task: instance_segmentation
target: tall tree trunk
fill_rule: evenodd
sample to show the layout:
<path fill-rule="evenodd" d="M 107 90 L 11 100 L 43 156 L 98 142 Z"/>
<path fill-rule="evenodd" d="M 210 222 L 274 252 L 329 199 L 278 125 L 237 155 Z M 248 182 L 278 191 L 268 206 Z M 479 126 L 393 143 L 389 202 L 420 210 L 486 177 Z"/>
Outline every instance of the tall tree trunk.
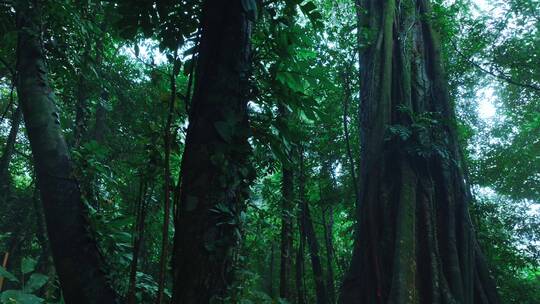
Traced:
<path fill-rule="evenodd" d="M 17 50 L 18 94 L 33 155 L 39 187 L 41 195 L 53 257 L 66 303 L 115 303 L 116 296 L 100 268 L 101 258 L 95 241 L 88 231 L 88 223 L 85 216 L 85 210 L 78 184 L 74 178 L 66 144 L 60 127 L 58 110 L 54 104 L 55 97 L 48 83 L 45 61 L 40 39 L 40 8 L 36 1 L 20 1 L 17 11 L 17 27 L 19 35 Z"/>
<path fill-rule="evenodd" d="M 342 104 L 343 108 L 343 118 L 342 116 L 343 124 L 344 136 L 346 145 L 347 153 L 353 186 L 355 197 L 356 208 L 359 208 L 360 203 L 359 198 L 360 198 L 358 181 L 356 171 L 356 167 L 351 146 L 348 120 L 349 118 L 348 110 L 351 99 L 352 93 L 351 95 L 350 74 L 349 69 L 345 68 L 342 75 L 343 79 L 343 100 Z"/>
<path fill-rule="evenodd" d="M 133 239 L 132 262 L 130 268 L 130 272 L 127 297 L 127 304 L 136 304 L 136 275 L 138 267 L 138 263 L 141 250 L 141 247 L 143 243 L 145 221 L 146 217 L 146 212 L 147 208 L 146 203 L 147 199 L 146 198 L 147 187 L 144 175 L 141 175 L 141 179 L 139 185 L 139 194 L 137 199 L 136 212 L 135 228 L 133 234 Z"/>
<path fill-rule="evenodd" d="M 18 132 L 22 115 L 21 109 L 19 105 L 15 110 L 12 115 L 11 124 L 11 128 L 1 157 L 0 158 L 0 202 L 2 202 L 8 198 L 9 192 L 9 165 L 11 161 L 15 147 L 16 139 Z"/>
<path fill-rule="evenodd" d="M 372 41 L 361 41 L 366 45 L 361 52 L 361 161 L 360 190 L 361 202 L 352 261 L 342 287 L 340 303 L 500 303 L 496 290 L 483 261 L 468 214 L 468 207 L 471 197 L 459 151 L 455 127 L 455 115 L 451 103 L 442 64 L 440 43 L 432 25 L 429 1 L 365 0 L 359 2 L 360 31 L 368 30 L 374 34 Z"/>
<path fill-rule="evenodd" d="M 290 301 L 291 297 L 290 284 L 292 268 L 292 231 L 293 227 L 292 218 L 293 182 L 293 172 L 284 165 L 282 168 L 282 192 L 281 217 L 281 237 L 280 260 L 280 298 Z"/>
<path fill-rule="evenodd" d="M 169 230 L 171 201 L 171 190 L 172 188 L 170 168 L 170 157 L 173 138 L 172 128 L 174 107 L 176 96 L 176 78 L 179 68 L 179 64 L 176 50 L 174 53 L 174 57 L 173 70 L 170 76 L 170 85 L 171 93 L 169 101 L 166 124 L 164 134 L 165 151 L 164 182 L 164 218 L 162 230 L 162 245 L 160 261 L 160 268 L 158 280 L 158 293 L 155 304 L 161 304 L 163 299 L 165 280 L 167 269 L 169 238 Z"/>
<path fill-rule="evenodd" d="M 36 272 L 45 274 L 51 278 L 55 275 L 53 262 L 51 256 L 50 248 L 44 218 L 42 205 L 39 198 L 40 196 L 39 190 L 36 185 L 33 192 L 32 202 L 35 219 L 35 224 L 36 228 L 35 235 L 39 245 L 41 248 L 36 267 Z M 37 295 L 47 300 L 51 300 L 51 296 L 49 292 L 52 288 L 54 284 L 54 280 L 49 280 L 45 286 L 45 287 L 38 291 Z M 55 286 L 54 289 L 58 290 Z"/>
<path fill-rule="evenodd" d="M 180 201 L 176 216 L 173 265 L 174 275 L 173 304 L 208 303 L 212 300 L 217 301 L 226 296 L 234 274 L 234 253 L 240 241 L 241 218 L 254 170 L 248 165 L 248 158 L 251 153 L 248 141 L 249 129 L 246 92 L 249 72 L 251 22 L 247 15 L 254 15 L 254 1 L 232 1 L 208 0 L 203 2 L 202 31 L 193 100 L 190 109 L 190 119 L 183 158 Z"/>
<path fill-rule="evenodd" d="M 22 117 L 21 107 L 19 105 L 12 114 L 11 125 L 6 144 L 2 156 L 0 159 L 0 204 L 7 205 L 10 195 L 11 189 L 10 184 L 9 165 L 15 149 L 15 144 L 17 140 L 17 135 L 19 132 L 19 128 Z M 13 263 L 14 257 L 16 261 L 20 261 L 20 254 L 18 254 L 20 245 L 11 245 L 14 244 L 20 244 L 24 238 L 24 227 L 26 227 L 24 217 L 19 216 L 25 214 L 24 211 L 21 213 L 17 212 L 13 222 L 15 225 L 14 230 L 11 235 L 11 240 L 7 242 L 9 244 L 5 253 L 4 254 L 2 264 L 4 268 Z M 15 263 L 14 268 L 10 270 L 14 273 L 18 273 L 19 268 Z M 0 280 L 0 292 L 4 284 L 4 280 L 3 276 Z M 17 204 L 17 207 L 23 207 L 17 202 L 12 202 Z"/>
<path fill-rule="evenodd" d="M 304 218 L 300 209 L 298 216 L 298 228 L 299 236 L 297 252 L 296 257 L 296 271 L 295 276 L 296 286 L 297 304 L 306 304 L 306 298 L 304 285 L 305 259 L 305 239 Z"/>
<path fill-rule="evenodd" d="M 334 258 L 333 237 L 333 206 L 328 206 L 328 217 L 326 216 L 326 212 L 322 212 L 322 217 L 324 228 L 325 241 L 326 253 L 326 270 L 327 268 L 326 277 L 326 281 L 328 293 L 329 303 L 335 303 L 336 297 L 335 290 L 334 273 L 333 262 Z"/>
<path fill-rule="evenodd" d="M 270 255 L 269 275 L 268 284 L 268 294 L 273 300 L 274 296 L 274 278 L 275 258 L 275 245 L 274 241 L 272 241 Z"/>
<path fill-rule="evenodd" d="M 106 131 L 107 125 L 106 121 L 107 111 L 103 103 L 107 103 L 109 100 L 109 94 L 103 85 L 101 88 L 100 97 L 96 106 L 95 115 L 95 122 L 92 137 L 96 142 L 101 144 L 103 141 L 104 134 Z M 103 67 L 104 47 L 104 39 L 107 39 L 102 36 L 96 42 L 96 67 Z M 104 20 L 100 25 L 100 29 L 103 34 L 107 31 L 107 24 Z M 103 10 L 100 2 L 99 10 Z"/>
<path fill-rule="evenodd" d="M 284 299 L 290 302 L 293 299 L 290 290 L 291 282 L 293 246 L 293 215 L 294 186 L 293 183 L 293 173 L 289 164 L 283 163 L 282 166 L 282 177 L 281 190 L 282 194 L 281 207 L 281 237 L 280 260 L 280 298 Z M 278 105 L 279 115 L 278 119 L 282 120 L 285 126 L 288 115 L 287 111 L 282 104 Z"/>
<path fill-rule="evenodd" d="M 1 264 L 4 269 L 6 269 L 9 258 L 9 251 L 7 251 L 3 254 L 2 263 L 3 264 Z M 4 280 L 5 279 L 4 277 L 0 277 L 0 292 L 2 292 Z"/>
<path fill-rule="evenodd" d="M 312 219 L 307 199 L 305 196 L 305 181 L 304 162 L 303 151 L 300 152 L 300 177 L 299 181 L 300 201 L 300 205 L 304 229 L 312 264 L 312 269 L 314 277 L 317 303 L 320 304 L 324 304 L 328 303 L 328 298 L 327 293 L 319 250 L 320 247 L 317 238 Z"/>

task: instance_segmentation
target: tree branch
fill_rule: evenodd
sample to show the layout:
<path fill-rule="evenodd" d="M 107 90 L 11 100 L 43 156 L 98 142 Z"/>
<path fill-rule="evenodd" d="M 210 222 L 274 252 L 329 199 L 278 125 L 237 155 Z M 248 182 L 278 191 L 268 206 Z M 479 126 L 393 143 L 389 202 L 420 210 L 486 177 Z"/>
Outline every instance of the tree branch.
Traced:
<path fill-rule="evenodd" d="M 492 71 L 485 68 L 479 64 L 468 58 L 461 52 L 453 41 L 452 40 L 452 44 L 457 53 L 468 63 L 476 68 L 489 75 L 503 81 L 513 85 L 534 90 L 536 91 L 540 91 L 540 86 L 528 83 L 522 83 L 514 80 L 508 76 L 507 76 L 502 73 L 498 74 Z"/>

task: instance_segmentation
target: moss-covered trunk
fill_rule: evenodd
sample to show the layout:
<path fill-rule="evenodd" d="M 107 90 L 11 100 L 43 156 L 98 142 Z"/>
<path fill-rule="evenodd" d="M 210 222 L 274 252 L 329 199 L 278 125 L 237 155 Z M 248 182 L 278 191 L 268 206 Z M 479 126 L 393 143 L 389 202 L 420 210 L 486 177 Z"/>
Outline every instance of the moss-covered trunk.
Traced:
<path fill-rule="evenodd" d="M 233 266 L 236 248 L 240 241 L 242 214 L 253 169 L 247 164 L 251 149 L 247 141 L 249 132 L 246 91 L 249 71 L 251 22 L 247 16 L 254 13 L 251 7 L 255 1 L 232 1 L 208 0 L 203 3 L 202 30 L 198 63 L 195 75 L 196 79 L 182 164 L 180 203 L 176 215 L 173 264 L 174 276 L 173 303 L 208 303 L 226 296 L 233 278 Z"/>
<path fill-rule="evenodd" d="M 17 6 L 17 27 L 19 35 L 17 50 L 18 94 L 32 151 L 53 257 L 60 282 L 65 302 L 82 304 L 91 303 L 115 303 L 115 294 L 108 284 L 104 273 L 100 270 L 101 258 L 94 240 L 90 234 L 84 206 L 78 184 L 74 178 L 67 148 L 60 126 L 58 108 L 54 105 L 55 97 L 48 83 L 46 66 L 40 39 L 41 35 L 40 12 L 38 1 L 20 1 Z"/>
<path fill-rule="evenodd" d="M 468 206 L 471 196 L 464 172 L 455 130 L 455 114 L 448 94 L 447 83 L 442 66 L 441 47 L 432 25 L 429 0 L 387 1 L 364 0 L 358 2 L 360 31 L 370 37 L 369 41 L 361 39 L 361 138 L 360 202 L 356 240 L 351 265 L 343 283 L 340 303 L 499 303 L 495 287 L 487 270 L 477 243 L 468 213 Z"/>

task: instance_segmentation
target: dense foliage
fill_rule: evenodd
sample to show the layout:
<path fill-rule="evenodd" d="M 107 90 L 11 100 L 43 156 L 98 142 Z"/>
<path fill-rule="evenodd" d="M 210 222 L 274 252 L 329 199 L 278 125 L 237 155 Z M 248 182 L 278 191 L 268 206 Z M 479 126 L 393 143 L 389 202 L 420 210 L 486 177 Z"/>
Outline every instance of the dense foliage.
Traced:
<path fill-rule="evenodd" d="M 166 299 L 172 297 L 174 264 L 171 260 L 182 173 L 181 165 L 190 118 L 201 40 L 201 2 L 196 0 L 170 1 L 81 1 L 40 1 L 41 38 L 50 86 L 56 97 L 56 118 L 63 132 L 88 214 L 89 230 L 95 237 L 104 262 L 101 267 L 120 298 L 133 303 L 153 303 L 161 291 Z M 315 303 L 323 287 L 330 303 L 335 303 L 352 255 L 360 148 L 358 107 L 360 98 L 358 52 L 371 34 L 357 26 L 354 0 L 267 1 L 241 0 L 249 19 L 255 22 L 252 32 L 247 111 L 249 115 L 249 167 L 233 167 L 225 157 L 211 160 L 252 180 L 245 208 L 233 210 L 224 202 L 211 210 L 221 218 L 218 225 L 230 226 L 238 242 L 233 254 L 235 281 L 224 303 Z M 457 129 L 475 198 L 470 211 L 476 234 L 497 284 L 502 303 L 540 303 L 540 2 L 536 0 L 442 1 L 433 1 L 434 26 L 440 33 L 451 96 L 458 115 Z M 63 303 L 47 233 L 30 144 L 20 108 L 17 86 L 18 6 L 25 1 L 0 2 L 0 264 L 0 303 Z M 280 300 L 280 266 L 283 260 L 280 250 L 283 236 L 290 236 L 290 294 Z M 388 126 L 388 136 L 407 139 L 417 130 L 437 122 L 434 117 L 415 117 L 417 124 Z M 235 121 L 214 124 L 220 137 L 233 143 Z M 442 153 L 433 142 L 428 146 L 419 144 L 412 154 Z M 187 208 L 196 208 L 197 200 L 187 197 Z M 290 230 L 283 232 L 282 221 L 290 221 Z M 165 217 L 172 223 L 164 228 Z"/>

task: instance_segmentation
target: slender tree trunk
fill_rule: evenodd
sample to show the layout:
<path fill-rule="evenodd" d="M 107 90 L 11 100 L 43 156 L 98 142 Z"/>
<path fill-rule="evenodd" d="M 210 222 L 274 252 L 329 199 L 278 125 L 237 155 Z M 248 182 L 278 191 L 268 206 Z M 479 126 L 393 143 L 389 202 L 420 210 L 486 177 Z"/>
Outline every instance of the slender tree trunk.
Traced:
<path fill-rule="evenodd" d="M 0 158 L 0 203 L 7 199 L 9 191 L 9 166 L 14 150 L 17 136 L 22 116 L 20 105 L 12 114 L 11 127 L 2 155 Z"/>
<path fill-rule="evenodd" d="M 145 221 L 146 217 L 146 208 L 147 210 L 146 201 L 146 196 L 147 186 L 145 181 L 146 177 L 141 175 L 141 180 L 139 186 L 139 193 L 137 201 L 136 212 L 136 218 L 134 230 L 133 235 L 133 240 L 132 261 L 130 269 L 129 284 L 128 283 L 127 304 L 136 304 L 136 275 L 138 267 L 138 263 L 141 250 L 141 247 L 143 243 Z"/>
<path fill-rule="evenodd" d="M 328 303 L 328 298 L 327 293 L 319 250 L 320 247 L 317 238 L 312 219 L 307 199 L 305 196 L 305 181 L 304 162 L 303 151 L 300 152 L 300 177 L 299 181 L 300 201 L 300 205 L 304 229 L 310 255 L 315 284 L 317 304 L 324 304 Z"/>
<path fill-rule="evenodd" d="M 297 293 L 297 304 L 306 304 L 306 298 L 304 285 L 305 259 L 305 239 L 304 218 L 300 209 L 298 216 L 298 228 L 299 236 L 297 252 L 296 257 L 296 270 L 295 277 Z"/>
<path fill-rule="evenodd" d="M 348 120 L 349 116 L 348 111 L 351 98 L 351 90 L 349 70 L 345 69 L 343 73 L 343 84 L 344 88 L 343 105 L 343 127 L 348 159 L 349 163 L 353 186 L 355 196 L 356 208 L 359 208 L 360 202 L 359 188 L 357 176 L 356 171 L 356 167 L 350 142 L 350 137 L 348 124 Z"/>
<path fill-rule="evenodd" d="M 9 236 L 5 241 L 6 253 L 5 258 L 7 255 L 5 268 L 20 280 L 24 276 L 21 272 L 21 262 L 24 255 L 24 249 L 28 247 L 28 241 L 29 237 L 33 236 L 27 228 L 32 225 L 32 207 L 30 199 L 26 198 L 14 198 L 9 201 L 11 204 L 10 221 L 12 225 L 8 226 L 8 231 L 11 232 Z M 18 288 L 19 283 L 8 281 L 4 283 L 4 289 L 7 290 Z M 9 203 L 6 207 L 10 208 Z"/>
<path fill-rule="evenodd" d="M 109 100 L 109 94 L 104 87 L 101 87 L 100 98 L 96 106 L 95 115 L 95 122 L 92 137 L 98 144 L 103 142 L 104 133 L 106 132 L 107 126 L 106 119 L 107 111 L 103 103 L 107 103 Z M 97 52 L 96 57 L 96 65 L 101 68 L 103 64 L 104 42 L 104 37 L 100 37 L 96 42 L 96 48 Z M 105 33 L 107 30 L 107 22 L 102 22 L 100 26 L 101 32 Z M 104 10 L 103 9 L 100 4 L 100 10 Z"/>
<path fill-rule="evenodd" d="M 7 246 L 6 256 L 4 256 L 6 263 L 4 267 L 9 271 L 16 277 L 21 278 L 22 247 L 27 237 L 27 232 L 25 228 L 25 225 L 21 225 L 6 242 Z M 3 288 L 4 286 L 4 290 L 8 290 L 17 288 L 18 284 L 14 282 L 8 281 L 4 281 Z M 21 223 L 26 223 L 25 219 L 21 219 Z"/>
<path fill-rule="evenodd" d="M 181 169 L 182 175 L 180 201 L 176 216 L 173 265 L 174 273 L 173 303 L 198 304 L 218 301 L 227 296 L 234 274 L 234 253 L 240 241 L 241 217 L 254 171 L 247 162 L 251 151 L 248 141 L 249 129 L 246 94 L 249 71 L 251 22 L 247 16 L 255 14 L 251 9 L 255 2 L 235 0 L 231 1 L 208 0 L 203 2 L 202 31 L 193 100 L 190 109 L 190 119 Z"/>
<path fill-rule="evenodd" d="M 85 209 L 77 181 L 73 179 L 72 169 L 66 144 L 60 127 L 58 110 L 54 104 L 55 97 L 48 83 L 45 61 L 40 39 L 40 8 L 35 1 L 22 1 L 17 8 L 17 25 L 19 36 L 17 51 L 18 57 L 17 71 L 19 76 L 17 87 L 26 127 L 33 155 L 40 192 L 44 209 L 51 247 L 65 302 L 69 304 L 104 303 L 115 303 L 116 296 L 100 267 L 101 258 L 95 241 L 88 231 L 88 223 L 85 216 Z"/>
<path fill-rule="evenodd" d="M 3 268 L 6 268 L 9 257 L 9 252 L 5 252 L 5 253 L 2 259 L 2 264 L 1 264 Z M 3 283 L 4 279 L 4 277 L 1 277 L 0 283 Z M 0 292 L 2 286 L 0 284 Z"/>
<path fill-rule="evenodd" d="M 45 223 L 42 205 L 40 201 L 40 195 L 39 190 L 36 185 L 33 192 L 32 202 L 35 219 L 36 231 L 35 235 L 39 245 L 41 248 L 36 267 L 36 272 L 47 275 L 50 278 L 46 285 L 38 291 L 37 295 L 47 300 L 52 300 L 50 291 L 53 289 L 58 290 L 54 285 L 54 280 L 52 279 L 55 275 L 53 262 L 51 256 L 50 248 Z"/>
<path fill-rule="evenodd" d="M 329 205 L 328 210 L 328 219 L 325 213 L 327 212 L 322 212 L 322 217 L 324 228 L 325 241 L 326 253 L 326 270 L 327 268 L 326 277 L 326 281 L 328 293 L 329 303 L 335 303 L 336 299 L 335 289 L 334 274 L 333 262 L 334 258 L 333 237 L 333 207 Z"/>
<path fill-rule="evenodd" d="M 324 279 L 324 275 L 321 261 L 319 248 L 320 248 L 316 235 L 313 224 L 308 204 L 306 202 L 303 207 L 303 211 L 305 219 L 305 226 L 306 238 L 310 255 L 315 284 L 317 303 L 320 304 L 324 304 L 328 303 L 328 299 L 326 287 Z"/>
<path fill-rule="evenodd" d="M 167 118 L 164 137 L 165 150 L 164 186 L 164 218 L 162 232 L 162 246 L 160 262 L 160 269 L 158 281 L 158 294 L 156 300 L 156 304 L 161 304 L 163 299 L 165 280 L 167 269 L 169 238 L 168 239 L 169 230 L 171 202 L 171 188 L 172 188 L 170 168 L 170 159 L 172 140 L 172 127 L 174 108 L 174 104 L 176 96 L 176 78 L 178 69 L 177 54 L 176 50 L 174 56 L 175 61 L 170 81 L 171 90 L 171 94 L 169 102 Z"/>
<path fill-rule="evenodd" d="M 9 258 L 9 251 L 6 251 L 3 256 L 2 260 L 2 264 L 1 264 L 4 269 L 6 269 Z M 4 282 L 4 277 L 0 277 L 0 292 L 2 291 Z"/>
<path fill-rule="evenodd" d="M 282 177 L 281 190 L 282 194 L 281 209 L 281 240 L 280 263 L 280 298 L 284 299 L 290 302 L 292 299 L 291 291 L 290 290 L 291 282 L 293 247 L 292 249 L 293 241 L 293 215 L 293 204 L 294 196 L 293 173 L 289 164 L 284 163 L 282 166 Z M 288 114 L 284 107 L 280 103 L 279 108 L 280 119 L 285 125 Z"/>
<path fill-rule="evenodd" d="M 268 286 L 268 294 L 273 300 L 274 296 L 274 278 L 275 258 L 275 244 L 272 240 L 270 255 L 269 277 Z"/>
<path fill-rule="evenodd" d="M 496 290 L 483 261 L 468 214 L 468 206 L 471 196 L 464 172 L 455 130 L 455 116 L 450 99 L 442 63 L 440 42 L 431 24 L 432 14 L 428 0 L 418 0 L 405 2 L 394 0 L 361 0 L 358 7 L 361 26 L 358 32 L 368 29 L 373 35 L 372 41 L 361 41 L 366 45 L 361 52 L 361 160 L 360 191 L 361 203 L 351 266 L 343 282 L 340 303 L 500 303 Z"/>
<path fill-rule="evenodd" d="M 293 227 L 292 218 L 292 202 L 293 180 L 292 171 L 283 166 L 282 172 L 283 176 L 282 181 L 282 196 L 283 194 L 281 209 L 281 236 L 280 265 L 280 298 L 291 301 L 290 283 L 292 268 L 292 231 Z"/>
<path fill-rule="evenodd" d="M 43 209 L 40 199 L 39 189 L 35 186 L 32 199 L 32 207 L 34 212 L 36 229 L 35 236 L 40 247 L 41 247 L 35 271 L 39 273 L 47 275 L 50 278 L 43 288 L 37 291 L 36 295 L 46 300 L 44 301 L 54 301 L 60 298 L 60 292 L 55 282 L 56 275 L 53 261 L 52 260 L 51 252 L 48 238 Z"/>

